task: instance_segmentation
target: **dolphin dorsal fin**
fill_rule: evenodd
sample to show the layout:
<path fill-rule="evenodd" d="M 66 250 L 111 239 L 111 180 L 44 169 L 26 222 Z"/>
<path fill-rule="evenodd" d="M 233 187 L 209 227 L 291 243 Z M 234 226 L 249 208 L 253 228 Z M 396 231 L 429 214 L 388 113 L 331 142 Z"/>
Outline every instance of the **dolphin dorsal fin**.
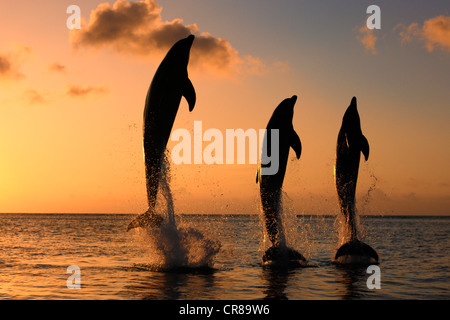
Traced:
<path fill-rule="evenodd" d="M 196 93 L 191 81 L 190 80 L 187 76 L 183 89 L 182 94 L 185 98 L 187 101 L 189 105 L 189 111 L 191 112 L 194 108 L 196 101 Z"/>
<path fill-rule="evenodd" d="M 289 139 L 289 144 L 291 148 L 295 151 L 297 159 L 299 159 L 301 155 L 302 147 L 300 139 L 297 133 L 296 133 L 294 129 L 292 129 Z"/>

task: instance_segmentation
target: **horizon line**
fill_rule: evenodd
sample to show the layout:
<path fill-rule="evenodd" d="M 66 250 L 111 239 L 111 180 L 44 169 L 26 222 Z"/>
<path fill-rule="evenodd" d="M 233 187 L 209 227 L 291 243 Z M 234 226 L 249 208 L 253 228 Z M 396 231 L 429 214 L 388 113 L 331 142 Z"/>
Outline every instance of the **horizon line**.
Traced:
<path fill-rule="evenodd" d="M 112 213 L 100 212 L 96 213 L 92 212 L 91 213 L 59 212 L 0 212 L 0 215 L 128 215 L 132 216 L 135 215 L 139 215 L 139 213 Z M 379 213 L 380 214 L 370 213 L 368 214 L 358 214 L 358 216 L 363 217 L 371 216 L 372 217 L 450 217 L 450 214 L 428 214 L 414 213 L 406 214 L 402 213 L 396 214 L 391 213 L 387 214 Z M 258 216 L 261 214 L 255 213 L 180 213 L 175 215 L 186 216 L 190 215 L 195 216 Z M 338 214 L 316 213 L 304 213 L 302 214 L 295 214 L 296 217 L 307 216 L 316 216 L 333 217 L 338 216 Z"/>

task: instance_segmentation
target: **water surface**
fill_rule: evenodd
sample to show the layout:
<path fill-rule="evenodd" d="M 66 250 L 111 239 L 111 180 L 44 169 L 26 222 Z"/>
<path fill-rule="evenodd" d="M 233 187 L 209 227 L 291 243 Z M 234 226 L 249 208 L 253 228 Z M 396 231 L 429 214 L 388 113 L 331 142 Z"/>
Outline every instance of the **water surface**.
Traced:
<path fill-rule="evenodd" d="M 287 270 L 272 270 L 259 265 L 264 246 L 262 225 L 258 215 L 187 215 L 177 216 L 178 226 L 182 228 L 197 228 L 208 238 L 221 244 L 220 250 L 214 257 L 212 268 L 192 269 L 157 270 L 148 264 L 151 259 L 145 242 L 138 235 L 125 231 L 132 215 L 100 214 L 1 214 L 0 222 L 0 299 L 219 299 L 261 299 L 268 298 L 296 300 L 301 299 L 449 299 L 449 246 L 450 217 L 406 217 L 375 216 L 361 217 L 365 240 L 380 254 L 381 290 L 368 290 L 366 283 L 369 276 L 364 268 L 349 269 L 335 266 L 331 260 L 338 245 L 339 237 L 334 216 L 298 216 L 290 222 L 289 236 L 293 246 L 309 258 L 309 264 L 313 267 Z M 67 267 L 71 265 L 79 266 L 81 274 L 81 289 L 67 289 Z"/>

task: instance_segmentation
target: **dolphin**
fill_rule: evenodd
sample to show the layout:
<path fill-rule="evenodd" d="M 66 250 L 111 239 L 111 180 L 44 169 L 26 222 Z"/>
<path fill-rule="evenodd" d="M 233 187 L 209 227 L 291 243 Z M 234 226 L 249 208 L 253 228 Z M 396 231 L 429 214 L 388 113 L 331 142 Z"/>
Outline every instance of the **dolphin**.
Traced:
<path fill-rule="evenodd" d="M 164 182 L 165 177 L 162 168 L 166 147 L 178 109 L 182 97 L 185 97 L 189 106 L 189 111 L 193 111 L 196 101 L 196 92 L 188 76 L 187 68 L 189 60 L 190 51 L 194 38 L 194 34 L 189 36 L 176 42 L 168 52 L 158 68 L 151 83 L 146 97 L 144 113 L 143 140 L 148 206 L 148 210 L 144 213 L 136 217 L 128 226 L 128 230 L 138 227 L 153 226 L 160 226 L 163 221 L 162 217 L 154 212 L 158 192 L 159 184 Z"/>
<path fill-rule="evenodd" d="M 336 152 L 335 175 L 335 182 L 341 213 L 343 214 L 348 232 L 348 241 L 338 249 L 335 255 L 335 261 L 345 263 L 378 263 L 378 256 L 376 251 L 366 244 L 358 240 L 359 235 L 356 226 L 356 219 L 355 196 L 360 160 L 360 153 L 362 152 L 366 162 L 369 157 L 369 144 L 361 129 L 360 118 L 357 109 L 357 98 L 353 97 L 349 106 L 344 114 L 341 127 L 338 135 Z"/>
<path fill-rule="evenodd" d="M 271 245 L 266 251 L 263 256 L 263 262 L 266 263 L 270 262 L 289 263 L 289 261 L 300 261 L 306 264 L 306 259 L 299 253 L 295 250 L 287 247 L 286 240 L 281 219 L 281 203 L 282 187 L 287 165 L 290 148 L 292 147 L 296 154 L 297 159 L 300 158 L 302 147 L 300 139 L 293 127 L 292 121 L 297 95 L 283 100 L 274 111 L 267 125 L 263 145 L 263 149 L 261 163 L 257 173 L 256 181 L 260 186 L 260 195 L 264 216 L 265 226 Z M 264 164 L 263 161 L 264 154 L 269 155 L 273 158 L 278 156 L 278 171 L 274 174 L 261 174 L 261 169 L 269 166 L 274 163 Z M 273 129 L 278 130 L 278 141 L 272 142 L 271 139 Z M 274 153 L 278 149 L 278 154 L 272 154 L 272 147 L 274 143 L 278 143 L 278 148 L 275 148 Z"/>

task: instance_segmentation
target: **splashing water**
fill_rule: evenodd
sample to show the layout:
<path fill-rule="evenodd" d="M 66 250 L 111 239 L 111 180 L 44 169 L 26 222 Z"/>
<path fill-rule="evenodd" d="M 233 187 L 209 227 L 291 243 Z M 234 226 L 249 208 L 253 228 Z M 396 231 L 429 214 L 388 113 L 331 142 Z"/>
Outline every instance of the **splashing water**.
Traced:
<path fill-rule="evenodd" d="M 287 246 L 292 248 L 298 251 L 308 260 L 310 259 L 312 254 L 313 246 L 310 240 L 312 230 L 310 230 L 304 222 L 304 218 L 299 219 L 295 211 L 294 206 L 294 201 L 283 190 L 282 195 L 282 214 L 283 228 L 285 231 L 286 242 Z"/>
<path fill-rule="evenodd" d="M 166 209 L 165 211 L 167 220 L 169 225 L 175 226 L 175 217 L 173 199 L 170 184 L 171 177 L 170 172 L 170 163 L 168 160 L 168 152 L 166 152 L 163 159 L 163 163 L 161 169 L 160 190 L 165 200 L 166 204 Z"/>
<path fill-rule="evenodd" d="M 141 229 L 138 234 L 140 244 L 145 248 L 146 256 L 146 268 L 157 271 L 169 270 L 187 268 L 187 269 L 196 268 L 212 268 L 215 256 L 220 251 L 220 243 L 216 240 L 208 238 L 201 231 L 191 227 L 177 227 L 167 223 L 158 228 L 151 230 L 149 229 L 145 230 Z"/>
<path fill-rule="evenodd" d="M 155 213 L 159 214 L 164 217 L 164 222 L 159 228 L 139 229 L 136 234 L 138 238 L 138 242 L 145 250 L 148 263 L 146 267 L 153 270 L 162 270 L 182 268 L 211 268 L 213 264 L 215 256 L 219 252 L 221 245 L 219 241 L 205 236 L 204 232 L 189 226 L 177 226 L 174 207 L 173 197 L 170 186 L 171 179 L 169 157 L 169 152 L 166 150 L 161 171 L 161 177 L 158 197 L 155 208 Z"/>
<path fill-rule="evenodd" d="M 305 229 L 297 217 L 294 207 L 294 203 L 290 197 L 288 196 L 286 192 L 282 191 L 282 197 L 280 207 L 280 218 L 282 226 L 281 225 L 280 231 L 284 235 L 285 245 L 288 247 L 298 251 L 308 260 L 311 255 L 311 244 L 308 240 L 308 230 Z M 262 240 L 260 246 L 260 251 L 264 252 L 272 245 L 266 230 L 264 212 L 261 203 L 260 196 L 258 193 L 259 213 L 259 217 L 262 233 Z"/>
<path fill-rule="evenodd" d="M 338 245 L 339 247 L 346 243 L 350 241 L 351 237 L 351 227 L 349 226 L 345 216 L 340 212 L 339 211 L 334 222 L 334 226 L 338 233 Z M 355 213 L 354 222 L 356 225 L 357 234 L 357 238 L 359 237 L 360 231 L 360 221 L 358 213 L 357 215 L 357 211 L 355 208 Z"/>
<path fill-rule="evenodd" d="M 357 238 L 364 241 L 367 235 L 365 229 L 364 223 L 361 222 L 360 217 L 360 213 L 364 214 L 372 199 L 372 194 L 376 187 L 378 179 L 373 172 L 373 170 L 368 169 L 369 171 L 370 184 L 364 196 L 361 197 L 361 204 L 359 210 L 356 205 L 358 203 L 355 199 L 355 214 L 354 219 L 356 227 L 357 233 Z M 350 230 L 347 222 L 345 218 L 341 212 L 338 212 L 334 225 L 338 231 L 339 239 L 339 247 L 350 240 Z"/>
<path fill-rule="evenodd" d="M 371 180 L 371 182 L 366 194 L 363 198 L 363 203 L 361 207 L 361 212 L 363 213 L 365 212 L 366 208 L 370 203 L 372 199 L 372 192 L 376 190 L 378 179 L 375 175 L 373 171 L 373 169 L 369 169 L 369 176 Z"/>

